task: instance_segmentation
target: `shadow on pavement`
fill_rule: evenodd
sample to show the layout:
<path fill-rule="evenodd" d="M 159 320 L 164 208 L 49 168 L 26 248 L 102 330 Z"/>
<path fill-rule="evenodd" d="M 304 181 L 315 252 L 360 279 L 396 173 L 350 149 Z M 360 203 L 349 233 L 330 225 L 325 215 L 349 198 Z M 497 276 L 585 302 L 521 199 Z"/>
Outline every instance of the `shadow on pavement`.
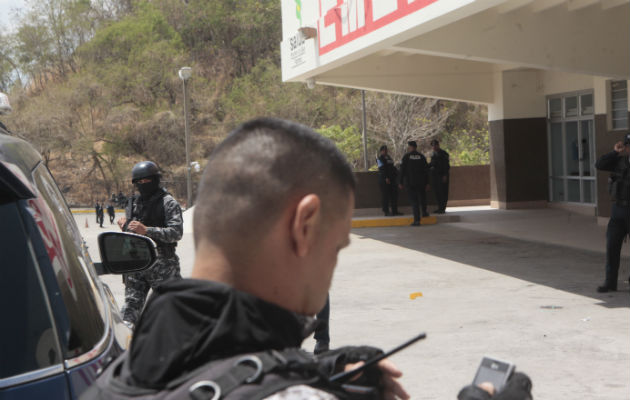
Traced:
<path fill-rule="evenodd" d="M 459 228 L 454 223 L 421 227 L 359 228 L 352 231 L 356 235 L 388 243 L 471 266 L 506 275 L 533 283 L 584 296 L 599 300 L 598 305 L 611 308 L 630 307 L 629 285 L 627 280 L 629 259 L 623 257 L 620 271 L 619 291 L 601 294 L 596 292 L 596 287 L 603 282 L 604 272 L 604 254 L 602 253 L 516 239 L 505 236 Z"/>

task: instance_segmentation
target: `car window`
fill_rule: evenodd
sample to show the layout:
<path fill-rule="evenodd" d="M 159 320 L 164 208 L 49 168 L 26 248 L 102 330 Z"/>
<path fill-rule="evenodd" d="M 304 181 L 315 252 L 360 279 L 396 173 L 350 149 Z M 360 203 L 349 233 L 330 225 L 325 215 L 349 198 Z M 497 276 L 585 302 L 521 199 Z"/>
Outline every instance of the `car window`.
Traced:
<path fill-rule="evenodd" d="M 65 358 L 67 359 L 76 357 L 92 349 L 103 338 L 105 327 L 105 312 L 98 281 L 91 268 L 86 265 L 89 261 L 82 245 L 82 240 L 72 216 L 48 169 L 42 164 L 32 172 L 35 183 L 41 195 L 41 199 L 37 198 L 28 201 L 30 210 L 34 217 L 40 232 L 66 307 L 69 321 L 69 332 L 60 334 Z"/>
<path fill-rule="evenodd" d="M 0 333 L 0 379 L 33 371 L 61 363 L 62 355 L 53 326 L 42 283 L 28 238 L 20 217 L 17 203 L 8 203 L 0 206 L 0 219 L 2 223 L 0 231 L 0 253 L 2 257 L 2 266 L 0 270 L 0 304 L 2 308 L 2 328 Z"/>

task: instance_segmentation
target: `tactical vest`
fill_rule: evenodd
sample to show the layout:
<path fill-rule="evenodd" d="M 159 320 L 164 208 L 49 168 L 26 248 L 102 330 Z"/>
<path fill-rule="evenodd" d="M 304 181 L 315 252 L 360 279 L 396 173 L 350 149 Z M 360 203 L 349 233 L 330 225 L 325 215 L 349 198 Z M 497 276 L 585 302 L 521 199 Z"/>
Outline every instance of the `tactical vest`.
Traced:
<path fill-rule="evenodd" d="M 168 193 L 162 187 L 151 196 L 151 198 L 146 202 L 141 201 L 141 197 L 138 195 L 134 196 L 130 201 L 126 210 L 126 215 L 128 220 L 137 220 L 148 227 L 167 227 L 164 206 L 164 198 Z M 167 243 L 154 239 L 159 250 L 164 251 L 173 251 L 177 245 L 177 243 Z"/>
<path fill-rule="evenodd" d="M 304 385 L 332 394 L 341 400 L 376 400 L 381 398 L 380 390 L 376 387 L 362 386 L 360 379 L 350 385 L 331 382 L 317 357 L 300 349 L 286 349 L 281 351 L 271 350 L 252 354 L 240 355 L 213 361 L 168 383 L 165 387 L 159 389 L 141 388 L 129 385 L 121 376 L 129 376 L 128 351 L 113 362 L 81 398 L 104 400 L 123 399 L 146 400 L 150 399 L 163 400 L 233 400 L 238 399 L 261 400 L 293 386 Z M 380 377 L 369 377 L 378 383 Z"/>

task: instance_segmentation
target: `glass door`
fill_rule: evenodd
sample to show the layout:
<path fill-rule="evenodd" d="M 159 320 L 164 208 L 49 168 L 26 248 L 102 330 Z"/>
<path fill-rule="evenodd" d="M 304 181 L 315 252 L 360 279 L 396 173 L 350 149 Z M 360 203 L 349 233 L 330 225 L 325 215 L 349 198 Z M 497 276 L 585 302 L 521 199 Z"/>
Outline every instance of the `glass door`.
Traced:
<path fill-rule="evenodd" d="M 553 96 L 548 97 L 548 135 L 550 202 L 562 202 L 594 204 L 596 200 L 595 187 L 594 154 L 593 92 L 580 92 Z"/>

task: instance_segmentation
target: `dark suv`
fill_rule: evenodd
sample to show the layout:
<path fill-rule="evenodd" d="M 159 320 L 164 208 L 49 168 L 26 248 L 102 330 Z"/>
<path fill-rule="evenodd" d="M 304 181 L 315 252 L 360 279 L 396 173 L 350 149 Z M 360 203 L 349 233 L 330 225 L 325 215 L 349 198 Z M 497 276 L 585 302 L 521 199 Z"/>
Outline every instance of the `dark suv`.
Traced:
<path fill-rule="evenodd" d="M 78 229 L 62 195 L 38 152 L 26 142 L 8 134 L 0 127 L 0 301 L 4 314 L 0 330 L 0 399 L 76 399 L 94 381 L 99 369 L 115 358 L 127 347 L 131 332 L 123 323 L 109 288 L 99 280 L 97 270 L 106 272 L 108 265 L 93 264 Z M 115 249 L 110 258 L 121 262 L 118 272 L 138 270 L 138 264 L 121 258 L 120 249 L 132 249 L 133 257 L 146 257 L 148 253 L 154 253 L 154 248 L 143 248 L 140 253 L 133 237 L 108 234 Z M 108 258 L 104 253 L 104 237 L 98 239 L 102 258 Z"/>

